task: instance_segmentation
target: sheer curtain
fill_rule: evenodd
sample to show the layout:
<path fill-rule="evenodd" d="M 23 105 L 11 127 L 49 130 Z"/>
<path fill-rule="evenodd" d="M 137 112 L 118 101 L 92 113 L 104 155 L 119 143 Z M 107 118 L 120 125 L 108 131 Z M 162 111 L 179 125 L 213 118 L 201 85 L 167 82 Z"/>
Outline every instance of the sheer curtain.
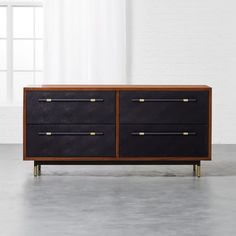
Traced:
<path fill-rule="evenodd" d="M 71 84 L 118 84 L 126 82 L 126 5 L 125 0 L 44 0 L 45 32 L 45 49 L 44 53 L 45 57 L 44 80 L 44 84 L 56 84 L 60 83 Z"/>

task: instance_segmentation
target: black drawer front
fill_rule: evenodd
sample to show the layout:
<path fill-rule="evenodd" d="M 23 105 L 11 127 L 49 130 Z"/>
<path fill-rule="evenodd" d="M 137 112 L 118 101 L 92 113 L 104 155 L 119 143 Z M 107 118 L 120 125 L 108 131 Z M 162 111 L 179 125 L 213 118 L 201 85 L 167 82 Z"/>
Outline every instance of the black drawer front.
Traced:
<path fill-rule="evenodd" d="M 115 123 L 115 92 L 105 91 L 37 91 L 31 91 L 27 93 L 27 124 L 66 124 L 89 123 Z"/>
<path fill-rule="evenodd" d="M 182 123 L 180 124 L 189 123 L 208 123 L 208 91 L 129 91 L 125 92 L 120 92 L 120 123 L 167 123 Z"/>
<path fill-rule="evenodd" d="M 120 156 L 123 157 L 204 157 L 208 156 L 208 125 L 120 125 Z"/>
<path fill-rule="evenodd" d="M 27 156 L 30 157 L 94 157 L 92 156 L 101 157 L 101 156 L 108 157 L 115 156 L 115 125 L 27 125 Z"/>

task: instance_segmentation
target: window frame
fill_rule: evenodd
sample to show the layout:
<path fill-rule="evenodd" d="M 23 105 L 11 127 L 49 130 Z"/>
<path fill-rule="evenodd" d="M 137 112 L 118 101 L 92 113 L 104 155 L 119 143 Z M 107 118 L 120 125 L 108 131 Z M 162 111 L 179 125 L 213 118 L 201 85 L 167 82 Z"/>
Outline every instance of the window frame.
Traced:
<path fill-rule="evenodd" d="M 0 69 L 0 72 L 4 72 L 6 73 L 7 85 L 7 90 L 6 95 L 7 93 L 6 102 L 4 103 L 11 104 L 21 104 L 17 101 L 13 101 L 13 90 L 14 86 L 13 81 L 13 73 L 16 72 L 33 72 L 33 79 L 35 84 L 36 73 L 39 72 L 43 72 L 43 68 L 42 70 L 37 70 L 36 67 L 36 56 L 35 58 L 36 52 L 36 40 L 42 40 L 43 42 L 43 38 L 44 37 L 40 38 L 35 37 L 35 8 L 38 7 L 43 7 L 43 2 L 41 1 L 29 1 L 31 2 L 23 1 L 4 1 L 0 2 L 0 7 L 6 7 L 6 37 L 1 37 L 0 40 L 6 40 L 6 68 L 4 69 Z M 13 35 L 13 8 L 16 7 L 33 7 L 33 19 L 34 21 L 33 26 L 33 30 L 34 34 L 32 38 L 28 37 L 29 38 L 14 38 Z M 32 40 L 33 42 L 33 69 L 31 70 L 20 70 L 14 69 L 13 64 L 14 57 L 13 53 L 13 44 L 14 40 Z"/>

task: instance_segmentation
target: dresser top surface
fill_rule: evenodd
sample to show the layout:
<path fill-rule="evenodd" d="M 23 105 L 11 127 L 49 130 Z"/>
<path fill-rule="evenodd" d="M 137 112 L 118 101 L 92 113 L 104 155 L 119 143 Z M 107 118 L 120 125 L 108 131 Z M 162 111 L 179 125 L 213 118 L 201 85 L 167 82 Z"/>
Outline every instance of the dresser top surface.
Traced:
<path fill-rule="evenodd" d="M 55 90 L 60 89 L 58 90 L 67 89 L 79 89 L 83 90 L 88 89 L 109 90 L 115 89 L 118 90 L 151 90 L 155 89 L 160 90 L 164 89 L 169 90 L 190 90 L 188 89 L 195 90 L 208 90 L 212 88 L 206 85 L 97 85 L 93 84 L 89 85 L 50 85 L 42 84 L 44 85 L 31 85 L 24 88 L 24 89 L 29 90 L 44 90 L 48 89 Z"/>

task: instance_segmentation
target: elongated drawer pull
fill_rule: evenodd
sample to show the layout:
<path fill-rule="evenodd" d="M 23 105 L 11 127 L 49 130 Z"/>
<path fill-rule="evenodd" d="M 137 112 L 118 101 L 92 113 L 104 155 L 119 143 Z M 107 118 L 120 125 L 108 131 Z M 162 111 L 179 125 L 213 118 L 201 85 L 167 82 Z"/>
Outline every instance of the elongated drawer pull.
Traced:
<path fill-rule="evenodd" d="M 102 132 L 93 132 L 95 131 L 87 132 L 50 132 L 46 131 L 48 132 L 38 132 L 38 135 L 43 136 L 100 136 L 105 134 Z"/>
<path fill-rule="evenodd" d="M 54 102 L 103 102 L 104 100 L 105 99 L 99 98 L 86 98 L 82 99 L 84 98 L 78 99 L 68 99 L 52 98 L 41 98 L 43 99 L 38 99 L 38 102 L 49 102 L 47 103 Z"/>
<path fill-rule="evenodd" d="M 195 102 L 198 100 L 194 98 L 173 98 L 167 99 L 169 98 L 158 99 L 152 98 L 154 99 L 150 98 L 135 98 L 130 100 L 133 102 L 141 102 L 139 103 L 146 102 Z"/>
<path fill-rule="evenodd" d="M 186 131 L 182 132 L 146 132 L 140 131 L 142 132 L 132 132 L 131 134 L 134 136 L 173 136 L 171 135 L 176 136 L 174 135 L 181 136 L 192 136 L 198 134 L 195 132 L 190 132 Z"/>

